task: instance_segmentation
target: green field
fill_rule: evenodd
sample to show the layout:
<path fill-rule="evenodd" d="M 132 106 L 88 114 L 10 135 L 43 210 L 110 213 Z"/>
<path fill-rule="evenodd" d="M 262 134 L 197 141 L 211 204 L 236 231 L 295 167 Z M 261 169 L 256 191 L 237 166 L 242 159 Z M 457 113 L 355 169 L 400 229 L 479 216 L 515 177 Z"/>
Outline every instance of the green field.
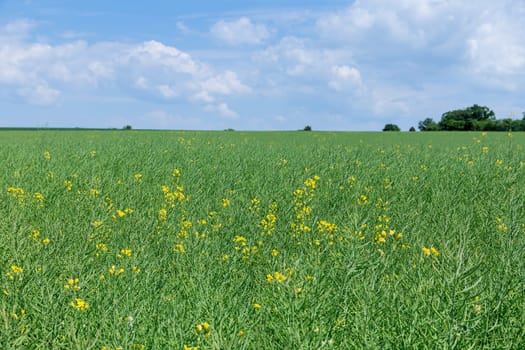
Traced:
<path fill-rule="evenodd" d="M 525 133 L 487 133 L 186 132 L 164 131 L 18 131 L 0 131 L 0 349 L 475 349 L 524 349 L 525 343 Z"/>

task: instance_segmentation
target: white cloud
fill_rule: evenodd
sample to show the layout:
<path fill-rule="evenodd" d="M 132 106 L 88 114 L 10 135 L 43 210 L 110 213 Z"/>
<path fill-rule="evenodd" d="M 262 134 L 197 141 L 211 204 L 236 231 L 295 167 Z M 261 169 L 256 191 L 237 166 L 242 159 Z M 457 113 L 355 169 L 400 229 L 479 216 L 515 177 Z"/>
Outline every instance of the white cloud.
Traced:
<path fill-rule="evenodd" d="M 240 45 L 245 44 L 254 45 L 263 43 L 271 34 L 264 24 L 254 24 L 248 17 L 242 17 L 235 21 L 226 21 L 222 20 L 216 23 L 212 26 L 210 31 L 213 36 L 224 43 L 231 45 Z"/>
<path fill-rule="evenodd" d="M 238 115 L 235 111 L 231 110 L 227 103 L 223 102 L 220 102 L 220 103 L 212 105 L 207 105 L 206 110 L 214 112 L 218 112 L 222 117 L 229 119 L 237 119 Z"/>
<path fill-rule="evenodd" d="M 514 90 L 521 87 L 521 83 L 525 75 L 525 37 L 521 34 L 525 21 L 518 17 L 525 15 L 525 5 L 521 5 L 521 12 L 519 8 L 515 8 L 516 13 L 510 18 L 500 13 L 495 13 L 488 19 L 477 27 L 471 34 L 467 40 L 466 46 L 467 50 L 466 56 L 469 63 L 468 67 L 474 76 L 486 84 L 500 87 L 509 90 Z"/>
<path fill-rule="evenodd" d="M 21 87 L 16 90 L 19 95 L 25 98 L 28 102 L 32 104 L 45 106 L 55 104 L 59 99 L 61 95 L 59 91 L 52 88 L 44 84 L 34 86 L 30 87 Z"/>
<path fill-rule="evenodd" d="M 22 33 L 29 32 L 34 25 L 32 21 L 18 21 L 0 28 L 0 87 L 0 91 L 10 91 L 10 97 L 16 97 L 30 104 L 49 105 L 69 96 L 62 91 L 89 89 L 108 83 L 120 87 L 126 94 L 135 89 L 134 97 L 148 99 L 153 97 L 169 100 L 177 99 L 206 108 L 210 104 L 222 115 L 228 117 L 237 116 L 223 99 L 226 97 L 251 92 L 250 87 L 243 83 L 233 70 L 219 71 L 195 59 L 188 53 L 157 41 L 149 41 L 137 44 L 124 44 L 116 42 L 104 42 L 89 44 L 84 41 L 73 41 L 55 45 L 32 42 L 26 34 L 15 39 L 5 39 L 6 35 L 15 31 Z M 137 90 L 141 92 L 140 96 L 136 95 Z"/>
<path fill-rule="evenodd" d="M 323 89 L 323 85 L 319 86 L 319 83 L 325 84 L 335 90 L 340 91 L 350 88 L 356 89 L 362 85 L 360 70 L 352 63 L 352 55 L 350 51 L 344 50 L 323 48 L 318 46 L 310 40 L 303 39 L 295 37 L 285 37 L 276 45 L 270 47 L 254 56 L 254 60 L 259 63 L 267 65 L 265 71 L 270 73 L 277 71 L 289 76 L 287 80 L 286 84 L 290 84 L 290 77 L 297 84 L 302 86 L 299 90 L 306 92 L 313 92 L 319 88 Z M 275 78 L 280 78 L 277 74 Z"/>
<path fill-rule="evenodd" d="M 192 58 L 189 54 L 171 46 L 167 46 L 157 41 L 149 41 L 142 44 L 130 47 L 122 58 L 122 63 L 133 65 L 137 65 L 144 67 L 151 67 L 163 69 L 170 73 L 183 73 L 193 75 L 207 74 L 208 70 L 207 66 L 198 62 Z"/>
<path fill-rule="evenodd" d="M 329 86 L 333 89 L 337 91 L 341 91 L 346 88 L 359 87 L 362 83 L 360 71 L 354 67 L 350 67 L 346 65 L 334 65 L 332 69 L 333 78 L 329 82 Z"/>
<path fill-rule="evenodd" d="M 247 86 L 241 83 L 236 73 L 228 70 L 228 71 L 213 77 L 206 80 L 201 83 L 201 87 L 208 93 L 216 94 L 227 95 L 235 93 L 245 93 L 250 92 L 251 89 Z"/>
<path fill-rule="evenodd" d="M 6 24 L 0 28 L 0 41 L 5 42 L 12 42 L 27 37 L 31 32 L 31 30 L 35 28 L 38 24 L 37 22 L 29 19 L 17 19 L 19 20 L 12 21 Z"/>

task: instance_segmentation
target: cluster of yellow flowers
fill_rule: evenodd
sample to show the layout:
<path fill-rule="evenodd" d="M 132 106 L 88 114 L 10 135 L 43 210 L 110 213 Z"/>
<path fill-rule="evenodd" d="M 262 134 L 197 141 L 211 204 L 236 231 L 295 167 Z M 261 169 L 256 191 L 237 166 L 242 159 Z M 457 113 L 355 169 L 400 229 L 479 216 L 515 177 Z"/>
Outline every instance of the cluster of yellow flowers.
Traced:
<path fill-rule="evenodd" d="M 88 310 L 90 305 L 89 304 L 89 303 L 80 298 L 75 298 L 75 300 L 71 302 L 70 303 L 69 305 L 73 308 L 81 312 L 84 312 Z"/>
<path fill-rule="evenodd" d="M 25 192 L 22 188 L 18 187 L 7 187 L 7 195 L 17 200 L 20 205 L 22 206 L 32 201 L 36 207 L 43 207 L 44 198 L 43 194 L 39 192 L 36 192 L 32 194 L 29 192 Z"/>
<path fill-rule="evenodd" d="M 309 220 L 311 213 L 312 208 L 310 205 L 310 203 L 315 196 L 315 190 L 320 177 L 316 175 L 313 177 L 308 179 L 303 183 L 303 187 L 298 189 L 294 191 L 294 208 L 295 216 L 294 220 L 291 224 L 292 233 L 294 236 L 298 236 L 305 232 L 311 231 L 311 227 L 307 224 Z"/>
<path fill-rule="evenodd" d="M 271 273 L 267 274 L 266 279 L 268 283 L 275 283 L 273 282 L 281 283 L 285 282 L 288 278 L 287 276 L 277 271 L 272 274 Z"/>
<path fill-rule="evenodd" d="M 80 282 L 78 278 L 69 278 L 64 286 L 64 288 L 70 290 L 78 291 L 82 288 L 79 285 Z"/>
<path fill-rule="evenodd" d="M 423 246 L 422 249 L 423 254 L 427 256 L 433 255 L 431 256 L 437 257 L 440 255 L 439 251 L 434 247 L 433 246 L 429 248 L 425 246 Z"/>
<path fill-rule="evenodd" d="M 275 230 L 275 226 L 277 221 L 277 215 L 276 217 L 275 213 L 277 210 L 277 204 L 276 202 L 272 202 L 269 209 L 267 214 L 266 215 L 261 221 L 259 226 L 263 229 L 263 235 L 272 235 Z"/>
<path fill-rule="evenodd" d="M 128 208 L 123 209 L 125 210 L 118 209 L 116 210 L 116 214 L 112 215 L 113 219 L 121 218 L 125 217 L 125 216 L 133 213 L 134 211 L 135 210 Z"/>
<path fill-rule="evenodd" d="M 179 185 L 177 186 L 176 187 L 174 191 L 171 191 L 169 186 L 165 185 L 164 184 L 161 188 L 161 189 L 164 194 L 164 196 L 165 200 L 168 205 L 169 206 L 173 208 L 175 207 L 175 203 L 185 201 L 186 197 L 184 193 L 184 187 Z"/>
<path fill-rule="evenodd" d="M 506 225 L 501 217 L 497 217 L 499 218 L 496 218 L 497 223 L 497 227 L 498 231 L 503 232 L 503 233 L 507 232 L 508 228 L 508 226 Z"/>

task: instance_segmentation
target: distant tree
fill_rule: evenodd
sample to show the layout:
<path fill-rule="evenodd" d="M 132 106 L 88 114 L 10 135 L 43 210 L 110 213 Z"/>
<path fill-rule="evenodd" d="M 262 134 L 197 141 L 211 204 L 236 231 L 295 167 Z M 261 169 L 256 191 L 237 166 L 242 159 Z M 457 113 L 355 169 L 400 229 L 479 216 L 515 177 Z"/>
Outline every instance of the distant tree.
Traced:
<path fill-rule="evenodd" d="M 416 130 L 412 125 L 409 130 L 411 132 L 415 132 Z"/>
<path fill-rule="evenodd" d="M 312 129 L 310 125 L 306 125 L 303 129 L 303 131 L 312 131 Z"/>
<path fill-rule="evenodd" d="M 513 120 L 510 118 L 504 118 L 506 119 L 497 120 L 496 123 L 496 127 L 497 131 L 511 131 L 512 129 Z"/>
<path fill-rule="evenodd" d="M 383 131 L 400 131 L 401 129 L 395 124 L 386 124 L 383 129 Z"/>
<path fill-rule="evenodd" d="M 480 130 L 487 121 L 495 120 L 495 113 L 487 107 L 476 105 L 463 109 L 450 111 L 443 114 L 439 123 L 439 128 L 443 130 L 457 130 L 461 131 Z"/>
<path fill-rule="evenodd" d="M 130 125 L 126 125 L 121 129 L 126 130 L 132 130 L 132 126 Z"/>
<path fill-rule="evenodd" d="M 523 117 L 521 120 L 512 118 L 496 119 L 494 112 L 485 106 L 476 105 L 460 110 L 455 110 L 444 113 L 439 123 L 435 123 L 431 118 L 427 118 L 423 121 L 419 121 L 418 128 L 422 131 L 439 131 L 443 130 L 448 131 L 525 131 L 525 112 L 522 113 Z"/>
<path fill-rule="evenodd" d="M 418 125 L 418 129 L 421 131 L 435 131 L 439 130 L 439 127 L 437 123 L 431 118 L 427 118 L 424 120 L 419 122 Z"/>

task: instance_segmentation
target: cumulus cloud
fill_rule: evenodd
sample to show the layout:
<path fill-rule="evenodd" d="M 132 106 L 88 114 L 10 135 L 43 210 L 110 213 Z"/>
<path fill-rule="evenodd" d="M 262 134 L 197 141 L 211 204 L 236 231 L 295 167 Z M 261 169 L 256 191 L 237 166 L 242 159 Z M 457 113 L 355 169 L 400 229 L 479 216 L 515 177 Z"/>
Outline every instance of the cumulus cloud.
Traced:
<path fill-rule="evenodd" d="M 270 33 L 266 26 L 262 24 L 254 24 L 248 17 L 242 17 L 235 21 L 226 21 L 222 20 L 214 24 L 211 28 L 210 32 L 215 38 L 229 45 L 240 45 L 245 44 L 254 45 L 263 43 L 270 35 Z"/>
<path fill-rule="evenodd" d="M 295 37 L 285 37 L 279 43 L 260 52 L 254 56 L 254 60 L 259 63 L 268 65 L 266 68 L 269 72 L 276 71 L 284 74 L 294 79 L 299 84 L 303 84 L 308 85 L 313 88 L 320 83 L 330 87 L 337 91 L 358 88 L 361 84 L 361 74 L 358 68 L 352 64 L 352 55 L 350 51 L 320 47 L 308 40 Z"/>
<path fill-rule="evenodd" d="M 38 84 L 40 85 L 33 86 L 19 87 L 16 91 L 19 95 L 26 99 L 26 101 L 32 104 L 44 106 L 48 105 L 52 105 L 56 103 L 61 95 L 59 91 L 49 87 L 45 84 Z"/>
<path fill-rule="evenodd" d="M 230 109 L 230 108 L 226 102 L 219 102 L 221 103 L 209 105 L 205 108 L 209 111 L 214 112 L 218 112 L 220 116 L 221 116 L 228 119 L 236 119 L 238 118 L 238 114 L 234 111 Z"/>
<path fill-rule="evenodd" d="M 200 84 L 203 90 L 208 93 L 212 93 L 224 95 L 227 95 L 235 93 L 245 93 L 250 92 L 251 89 L 240 81 L 236 73 L 228 70 L 228 71 L 210 78 L 204 81 Z"/>
<path fill-rule="evenodd" d="M 10 91 L 10 95 L 31 104 L 44 105 L 53 105 L 64 97 L 63 91 L 74 89 L 90 89 L 106 84 L 118 86 L 126 93 L 135 90 L 144 94 L 137 97 L 149 98 L 154 97 L 166 100 L 178 99 L 190 103 L 201 104 L 203 108 L 209 108 L 210 102 L 221 115 L 233 118 L 237 114 L 223 101 L 224 97 L 251 92 L 250 87 L 243 83 L 233 70 L 219 71 L 196 59 L 189 54 L 179 49 L 154 40 L 136 44 L 126 44 L 115 42 L 100 42 L 92 44 L 79 40 L 54 45 L 36 42 L 29 39 L 28 33 L 36 24 L 30 21 L 24 20 L 6 24 L 0 28 L 0 91 Z"/>
<path fill-rule="evenodd" d="M 350 67 L 346 65 L 334 65 L 332 69 L 333 78 L 329 82 L 329 86 L 333 89 L 337 91 L 343 90 L 347 87 L 352 87 L 359 86 L 362 84 L 360 71 L 354 67 Z"/>
<path fill-rule="evenodd" d="M 516 90 L 519 86 L 519 81 L 522 81 L 525 76 L 525 37 L 521 34 L 523 26 L 525 23 L 523 19 L 525 15 L 525 3 L 515 4 L 512 14 L 505 13 L 500 10 L 492 12 L 491 16 L 484 19 L 468 37 L 466 41 L 467 52 L 466 55 L 469 63 L 468 67 L 472 74 L 484 81 L 487 84 L 497 86 L 509 90 Z"/>

